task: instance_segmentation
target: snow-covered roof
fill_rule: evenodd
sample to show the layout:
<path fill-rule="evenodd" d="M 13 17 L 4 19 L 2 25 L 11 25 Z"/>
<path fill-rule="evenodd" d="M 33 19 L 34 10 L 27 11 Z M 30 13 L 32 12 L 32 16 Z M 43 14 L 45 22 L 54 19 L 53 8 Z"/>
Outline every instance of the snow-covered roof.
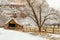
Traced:
<path fill-rule="evenodd" d="M 5 24 L 9 23 L 11 20 L 14 20 L 16 23 L 20 25 L 20 23 L 17 19 L 13 18 L 10 18 Z"/>

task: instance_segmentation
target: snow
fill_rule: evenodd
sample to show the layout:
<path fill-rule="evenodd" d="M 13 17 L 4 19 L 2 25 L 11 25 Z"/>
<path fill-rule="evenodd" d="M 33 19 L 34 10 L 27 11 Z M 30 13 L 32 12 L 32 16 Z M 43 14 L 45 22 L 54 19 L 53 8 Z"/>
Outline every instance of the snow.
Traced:
<path fill-rule="evenodd" d="M 6 30 L 2 28 L 0 28 L 0 40 L 47 40 L 47 39 L 40 36 L 35 36 L 27 33 L 15 31 L 10 30 Z"/>
<path fill-rule="evenodd" d="M 60 35 L 58 34 L 49 34 L 50 36 L 56 38 L 60 38 Z"/>
<path fill-rule="evenodd" d="M 22 3 L 18 3 L 12 2 L 9 4 L 12 4 L 17 5 L 15 4 L 19 5 Z"/>

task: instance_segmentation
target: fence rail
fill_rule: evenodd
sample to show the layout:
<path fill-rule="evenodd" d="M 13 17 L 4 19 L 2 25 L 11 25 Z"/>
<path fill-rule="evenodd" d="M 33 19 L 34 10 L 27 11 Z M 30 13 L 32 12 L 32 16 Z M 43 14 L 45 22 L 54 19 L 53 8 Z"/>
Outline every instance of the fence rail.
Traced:
<path fill-rule="evenodd" d="M 51 27 L 47 27 L 44 29 L 45 28 L 41 28 L 42 33 L 43 32 L 52 33 L 56 33 L 60 34 L 60 28 Z"/>

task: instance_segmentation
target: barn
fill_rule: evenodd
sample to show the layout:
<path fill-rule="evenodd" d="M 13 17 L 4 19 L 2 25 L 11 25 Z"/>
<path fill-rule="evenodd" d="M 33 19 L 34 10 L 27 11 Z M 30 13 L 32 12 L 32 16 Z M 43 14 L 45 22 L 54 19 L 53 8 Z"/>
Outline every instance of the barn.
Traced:
<path fill-rule="evenodd" d="M 21 29 L 22 31 L 23 27 L 23 26 L 19 24 L 19 23 L 16 19 L 12 18 L 10 19 L 5 23 L 4 28 L 7 29 L 11 29 L 14 30 L 12 29 L 17 30 Z"/>

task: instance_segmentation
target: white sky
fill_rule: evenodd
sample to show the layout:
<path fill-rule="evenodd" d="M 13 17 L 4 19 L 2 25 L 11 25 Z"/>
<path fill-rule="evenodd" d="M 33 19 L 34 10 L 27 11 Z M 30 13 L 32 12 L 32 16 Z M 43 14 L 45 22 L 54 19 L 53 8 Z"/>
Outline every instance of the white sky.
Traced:
<path fill-rule="evenodd" d="M 48 3 L 50 7 L 60 10 L 60 0 L 47 0 Z"/>

